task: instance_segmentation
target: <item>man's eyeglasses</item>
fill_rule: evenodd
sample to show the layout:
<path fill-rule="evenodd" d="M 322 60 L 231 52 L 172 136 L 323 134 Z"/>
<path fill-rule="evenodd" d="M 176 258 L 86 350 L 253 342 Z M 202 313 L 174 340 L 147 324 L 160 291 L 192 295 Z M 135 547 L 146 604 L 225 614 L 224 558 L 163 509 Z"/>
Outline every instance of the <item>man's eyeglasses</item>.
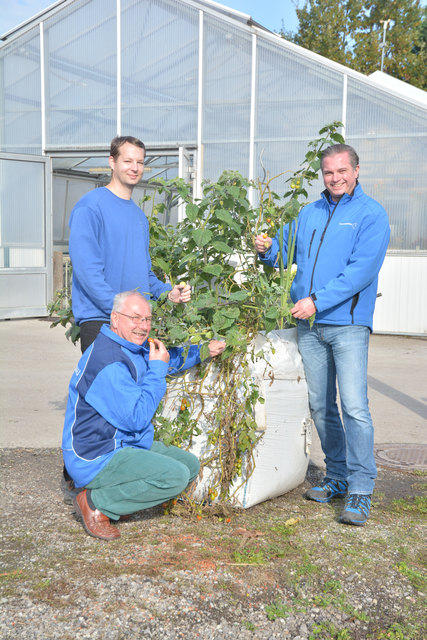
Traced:
<path fill-rule="evenodd" d="M 144 317 L 136 316 L 138 315 L 133 316 L 120 312 L 115 312 L 121 315 L 125 316 L 131 320 L 133 324 L 137 325 L 138 324 L 142 324 L 145 322 L 150 323 L 152 320 L 152 316 Z"/>

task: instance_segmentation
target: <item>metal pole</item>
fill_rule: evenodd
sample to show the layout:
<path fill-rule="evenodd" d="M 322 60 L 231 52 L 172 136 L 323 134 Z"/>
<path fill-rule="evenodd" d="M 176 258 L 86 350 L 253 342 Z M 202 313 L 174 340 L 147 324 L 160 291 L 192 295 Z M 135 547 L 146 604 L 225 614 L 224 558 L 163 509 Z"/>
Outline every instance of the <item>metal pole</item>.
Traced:
<path fill-rule="evenodd" d="M 381 72 L 383 72 L 384 62 L 385 53 L 386 39 L 386 33 L 388 25 L 390 21 L 390 19 L 386 19 L 388 20 L 380 20 L 380 23 L 383 23 L 383 40 L 381 45 L 380 43 L 380 48 L 382 49 L 381 58 Z"/>

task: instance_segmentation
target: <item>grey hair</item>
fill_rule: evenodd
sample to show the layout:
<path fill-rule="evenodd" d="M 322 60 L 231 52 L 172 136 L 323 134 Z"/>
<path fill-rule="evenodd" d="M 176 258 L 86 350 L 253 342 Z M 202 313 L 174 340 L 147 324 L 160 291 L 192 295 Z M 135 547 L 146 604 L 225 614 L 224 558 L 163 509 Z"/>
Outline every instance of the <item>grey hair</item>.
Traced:
<path fill-rule="evenodd" d="M 134 296 L 138 297 L 145 301 L 149 306 L 151 310 L 151 304 L 148 299 L 145 298 L 142 294 L 135 290 L 130 291 L 126 291 L 118 293 L 114 298 L 113 306 L 112 311 L 118 312 L 122 309 L 125 302 L 129 297 Z"/>
<path fill-rule="evenodd" d="M 328 147 L 321 153 L 320 161 L 321 165 L 321 169 L 323 170 L 323 164 L 324 158 L 346 152 L 348 153 L 351 166 L 354 170 L 359 164 L 359 157 L 354 148 L 347 144 L 339 143 L 340 144 L 335 144 Z"/>

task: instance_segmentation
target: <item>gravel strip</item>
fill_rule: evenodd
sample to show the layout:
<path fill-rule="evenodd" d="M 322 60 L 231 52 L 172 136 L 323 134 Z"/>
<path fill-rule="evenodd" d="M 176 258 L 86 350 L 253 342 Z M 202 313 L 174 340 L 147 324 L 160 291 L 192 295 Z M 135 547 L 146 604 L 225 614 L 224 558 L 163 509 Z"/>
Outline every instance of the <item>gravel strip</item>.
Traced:
<path fill-rule="evenodd" d="M 350 527 L 337 523 L 342 501 L 323 506 L 303 499 L 303 492 L 323 475 L 319 469 L 310 465 L 306 482 L 290 493 L 247 510 L 230 510 L 229 514 L 205 516 L 199 521 L 178 505 L 171 514 L 165 515 L 160 507 L 136 514 L 127 522 L 120 523 L 121 539 L 108 543 L 89 537 L 73 514 L 73 507 L 64 504 L 59 486 L 62 464 L 59 449 L 6 449 L 1 452 L 2 521 L 2 553 L 0 607 L 0 637 L 4 640 L 70 639 L 115 640 L 140 638 L 174 640 L 213 639 L 366 640 L 370 639 L 419 640 L 427 636 L 424 615 L 426 582 L 422 556 L 425 542 L 426 476 L 380 469 L 371 519 L 365 527 Z"/>

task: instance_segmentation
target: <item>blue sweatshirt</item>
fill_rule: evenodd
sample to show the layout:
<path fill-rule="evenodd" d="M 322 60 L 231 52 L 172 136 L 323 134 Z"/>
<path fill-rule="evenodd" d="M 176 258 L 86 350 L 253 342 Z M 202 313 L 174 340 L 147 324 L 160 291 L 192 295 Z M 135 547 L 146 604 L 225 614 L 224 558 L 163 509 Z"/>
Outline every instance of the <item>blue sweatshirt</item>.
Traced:
<path fill-rule="evenodd" d="M 190 346 L 185 360 L 183 348 L 171 348 L 169 364 L 159 360 L 149 360 L 149 348 L 146 341 L 142 346 L 123 340 L 105 324 L 94 342 L 83 354 L 71 378 L 63 432 L 62 447 L 65 466 L 78 488 L 87 485 L 123 446 L 150 449 L 153 441 L 154 429 L 151 421 L 166 390 L 166 375 L 174 375 L 200 362 L 199 346 Z"/>
<path fill-rule="evenodd" d="M 162 292 L 170 290 L 171 286 L 160 281 L 151 270 L 151 261 L 149 253 L 149 226 L 145 214 L 132 200 L 123 199 L 113 194 L 109 189 L 102 187 L 93 190 L 82 197 L 72 210 L 69 224 L 70 230 L 69 250 L 73 269 L 72 288 L 72 308 L 74 317 L 77 324 L 90 320 L 103 320 L 109 322 L 114 296 L 119 292 L 137 289 L 144 296 L 158 298 Z"/>
<path fill-rule="evenodd" d="M 386 253 L 390 235 L 390 229 L 386 212 L 380 204 L 365 194 L 358 183 L 352 195 L 344 194 L 337 204 L 330 200 L 328 191 L 322 192 L 322 198 L 302 209 L 298 219 L 294 261 L 297 265 L 297 270 L 291 289 L 292 302 L 312 296 L 317 309 L 314 322 L 335 325 L 345 325 L 354 324 L 367 326 L 372 330 L 373 315 L 377 293 L 378 275 Z M 276 265 L 279 248 L 279 233 L 277 233 L 269 250 L 263 255 L 259 255 L 261 261 L 272 266 Z M 284 229 L 283 255 L 286 262 L 288 233 L 288 225 Z"/>

